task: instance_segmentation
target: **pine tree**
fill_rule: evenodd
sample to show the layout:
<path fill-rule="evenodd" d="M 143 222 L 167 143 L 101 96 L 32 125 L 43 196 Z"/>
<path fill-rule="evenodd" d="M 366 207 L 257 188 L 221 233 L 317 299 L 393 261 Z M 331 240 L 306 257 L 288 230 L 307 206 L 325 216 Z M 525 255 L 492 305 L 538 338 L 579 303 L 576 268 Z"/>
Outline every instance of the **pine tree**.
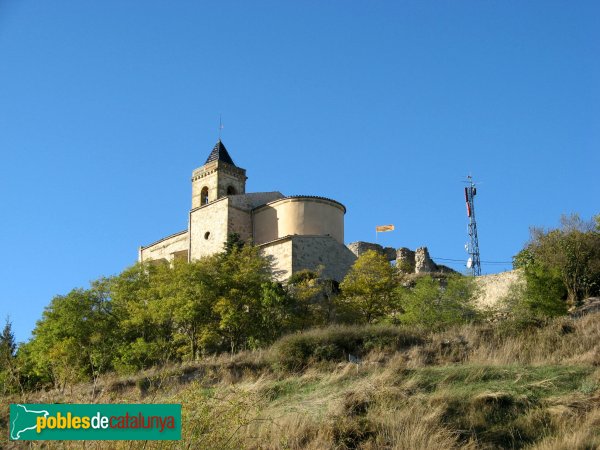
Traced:
<path fill-rule="evenodd" d="M 12 325 L 8 317 L 6 320 L 5 326 L 0 337 L 0 370 L 5 369 L 9 366 L 11 362 L 15 355 L 16 349 L 16 345 L 13 331 L 12 330 Z"/>
<path fill-rule="evenodd" d="M 18 385 L 18 374 L 15 363 L 16 345 L 14 334 L 12 330 L 12 325 L 8 317 L 5 326 L 0 337 L 0 386 L 4 395 L 15 390 Z"/>

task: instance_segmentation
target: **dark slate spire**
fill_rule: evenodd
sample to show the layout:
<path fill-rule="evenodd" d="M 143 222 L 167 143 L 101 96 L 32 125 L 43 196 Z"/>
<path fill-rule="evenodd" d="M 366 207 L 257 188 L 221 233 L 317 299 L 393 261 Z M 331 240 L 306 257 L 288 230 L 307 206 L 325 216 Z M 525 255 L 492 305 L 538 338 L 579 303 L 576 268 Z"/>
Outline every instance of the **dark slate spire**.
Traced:
<path fill-rule="evenodd" d="M 215 161 L 221 161 L 235 166 L 234 162 L 223 144 L 220 139 L 219 139 L 207 159 L 205 164 Z"/>

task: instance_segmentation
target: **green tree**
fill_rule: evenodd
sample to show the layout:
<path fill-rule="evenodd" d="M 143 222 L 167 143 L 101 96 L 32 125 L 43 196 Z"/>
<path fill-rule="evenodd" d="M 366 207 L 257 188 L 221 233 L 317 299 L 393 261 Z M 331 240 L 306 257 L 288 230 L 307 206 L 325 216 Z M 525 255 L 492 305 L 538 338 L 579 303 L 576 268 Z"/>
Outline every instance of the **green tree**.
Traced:
<path fill-rule="evenodd" d="M 108 294 L 108 283 L 104 279 L 92 284 L 91 290 L 76 289 L 63 296 L 58 296 L 53 299 L 37 323 L 25 354 L 32 358 L 35 377 L 41 380 L 52 380 L 55 386 L 63 389 L 68 384 L 110 369 L 111 354 L 110 347 L 114 342 L 113 334 L 117 328 L 115 319 L 111 312 L 111 304 Z"/>
<path fill-rule="evenodd" d="M 472 278 L 459 275 L 453 275 L 443 279 L 432 278 L 428 275 L 418 279 L 413 288 L 402 288 L 401 301 L 403 311 L 400 315 L 401 323 L 422 325 L 431 328 L 442 328 L 449 325 L 464 323 L 475 320 L 477 315 L 473 302 L 476 292 L 476 286 Z"/>
<path fill-rule="evenodd" d="M 113 311 L 119 325 L 118 347 L 115 353 L 113 365 L 120 372 L 132 372 L 155 365 L 163 364 L 172 359 L 176 352 L 175 332 L 176 328 L 173 308 L 168 307 L 169 300 L 165 300 L 165 294 L 170 288 L 164 285 L 172 279 L 171 267 L 165 263 L 151 263 L 149 264 L 137 264 L 127 269 L 111 281 L 111 292 Z"/>
<path fill-rule="evenodd" d="M 377 252 L 370 250 L 361 255 L 355 262 L 340 285 L 342 293 L 340 300 L 341 306 L 347 311 L 354 314 L 360 322 L 373 323 L 381 319 L 397 308 L 395 290 L 397 283 L 394 269 L 383 255 Z"/>
<path fill-rule="evenodd" d="M 8 364 L 15 356 L 16 351 L 17 347 L 12 329 L 12 324 L 9 318 L 7 316 L 5 323 L 2 333 L 0 336 L 0 369 L 5 368 Z"/>
<path fill-rule="evenodd" d="M 245 244 L 241 237 L 238 233 L 230 233 L 227 238 L 227 241 L 225 242 L 224 249 L 226 254 L 230 254 L 234 249 L 240 250 Z"/>
<path fill-rule="evenodd" d="M 318 326 L 327 325 L 333 322 L 335 313 L 335 303 L 337 294 L 339 290 L 337 283 L 333 280 L 322 278 L 321 271 L 316 271 L 302 270 L 292 275 L 287 282 L 287 291 L 292 301 L 290 305 L 292 309 L 293 323 L 292 328 L 303 330 L 311 327 Z"/>
<path fill-rule="evenodd" d="M 156 313 L 164 315 L 167 310 L 171 311 L 175 337 L 182 335 L 187 343 L 184 353 L 192 360 L 196 359 L 202 346 L 201 337 L 205 328 L 216 327 L 216 316 L 212 311 L 217 299 L 210 265 L 215 263 L 215 258 L 206 258 L 191 263 L 175 261 L 173 265 L 166 274 L 168 276 L 161 282 L 160 305 Z"/>
<path fill-rule="evenodd" d="M 593 221 L 585 222 L 578 215 L 562 216 L 560 228 L 547 231 L 537 228 L 532 229 L 530 242 L 514 259 L 514 267 L 524 269 L 527 286 L 524 293 L 531 305 L 541 302 L 540 311 L 547 310 L 550 316 L 566 312 L 566 306 L 577 305 L 582 299 L 600 292 L 600 232 Z M 567 305 L 562 307 L 557 303 L 566 301 Z"/>
<path fill-rule="evenodd" d="M 212 311 L 217 315 L 217 326 L 218 332 L 229 344 L 230 352 L 235 352 L 250 342 L 260 342 L 266 325 L 264 321 L 263 289 L 272 282 L 270 262 L 261 256 L 257 247 L 247 245 L 240 247 L 234 246 L 229 253 L 224 253 L 218 257 L 213 276 L 218 297 Z"/>
<path fill-rule="evenodd" d="M 279 283 L 271 281 L 261 284 L 261 295 L 260 299 L 258 328 L 249 333 L 250 337 L 249 345 L 254 348 L 265 346 L 272 343 L 285 332 L 294 329 L 294 324 L 292 318 L 293 307 L 292 307 L 293 301 Z"/>
<path fill-rule="evenodd" d="M 259 255 L 257 248 L 242 243 L 233 235 L 223 253 L 188 263 L 175 260 L 172 264 L 137 264 L 128 269 L 111 281 L 111 293 L 114 313 L 119 323 L 120 343 L 114 363 L 115 368 L 122 372 L 129 372 L 173 360 L 196 359 L 200 353 L 227 350 L 236 351 L 243 347 L 264 345 L 272 341 L 287 325 L 289 313 L 288 299 L 281 287 L 272 283 L 269 261 Z"/>
<path fill-rule="evenodd" d="M 0 336 L 0 383 L 4 394 L 15 391 L 17 389 L 19 382 L 19 376 L 15 357 L 16 353 L 17 347 L 12 329 L 12 324 L 8 316 L 6 319 L 5 325 Z"/>
<path fill-rule="evenodd" d="M 514 266 L 524 272 L 525 284 L 513 285 L 504 303 L 508 313 L 515 319 L 524 322 L 563 315 L 567 313 L 567 291 L 563 283 L 559 270 L 555 268 L 549 268 L 536 262 L 532 254 L 528 249 L 524 249 L 514 257 Z"/>

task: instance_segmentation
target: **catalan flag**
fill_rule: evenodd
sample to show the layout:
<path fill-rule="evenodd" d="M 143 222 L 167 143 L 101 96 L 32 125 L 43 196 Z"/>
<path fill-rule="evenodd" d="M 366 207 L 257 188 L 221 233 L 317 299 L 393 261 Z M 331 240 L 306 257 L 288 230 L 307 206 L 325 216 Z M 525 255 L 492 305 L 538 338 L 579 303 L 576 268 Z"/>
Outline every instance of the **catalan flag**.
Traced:
<path fill-rule="evenodd" d="M 393 224 L 388 225 L 376 226 L 376 232 L 385 232 L 392 231 L 395 229 Z"/>

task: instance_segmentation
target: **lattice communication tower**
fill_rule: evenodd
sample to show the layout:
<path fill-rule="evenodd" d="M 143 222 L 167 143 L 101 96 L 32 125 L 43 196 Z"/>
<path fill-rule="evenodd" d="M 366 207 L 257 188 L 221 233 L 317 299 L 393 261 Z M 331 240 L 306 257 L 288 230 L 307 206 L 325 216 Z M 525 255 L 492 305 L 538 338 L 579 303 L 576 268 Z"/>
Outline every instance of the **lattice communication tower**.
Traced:
<path fill-rule="evenodd" d="M 470 240 L 466 247 L 467 252 L 469 256 L 467 263 L 467 268 L 473 276 L 477 276 L 481 275 L 481 265 L 477 229 L 475 213 L 474 198 L 477 192 L 476 186 L 471 176 L 469 174 L 468 179 L 469 186 L 465 187 L 465 197 L 467 210 L 467 214 L 469 219 L 468 229 L 468 233 Z"/>

